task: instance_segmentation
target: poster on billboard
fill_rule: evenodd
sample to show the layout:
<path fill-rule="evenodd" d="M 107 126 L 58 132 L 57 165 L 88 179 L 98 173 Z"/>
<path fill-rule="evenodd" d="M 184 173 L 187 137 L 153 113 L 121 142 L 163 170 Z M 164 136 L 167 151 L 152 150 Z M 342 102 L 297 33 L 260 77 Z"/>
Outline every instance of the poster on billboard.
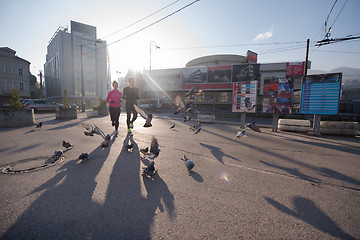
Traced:
<path fill-rule="evenodd" d="M 304 75 L 305 63 L 306 62 L 287 62 L 286 64 L 287 76 L 299 76 Z"/>
<path fill-rule="evenodd" d="M 256 110 L 256 105 L 257 91 L 258 81 L 244 81 L 242 82 L 237 82 L 233 83 L 233 97 L 232 112 L 247 112 L 254 113 Z"/>
<path fill-rule="evenodd" d="M 292 105 L 293 87 L 293 82 L 294 82 L 292 77 L 288 77 L 286 78 L 280 78 L 264 79 L 264 84 L 263 107 L 263 113 L 290 113 Z"/>
<path fill-rule="evenodd" d="M 242 64 L 240 65 L 233 65 L 233 73 L 232 80 L 233 82 L 248 81 L 252 81 L 256 80 L 259 81 L 260 79 L 260 64 Z"/>
<path fill-rule="evenodd" d="M 338 112 L 339 102 L 341 87 L 342 77 L 342 73 L 329 73 L 331 74 L 312 75 L 308 75 L 302 85 L 301 108 L 301 114 L 313 114 L 336 115 Z"/>
<path fill-rule="evenodd" d="M 208 83 L 227 82 L 231 82 L 232 69 L 232 65 L 225 65 L 221 66 L 214 66 L 208 67 Z"/>
<path fill-rule="evenodd" d="M 194 68 L 183 68 L 182 70 L 183 82 L 186 83 L 206 83 L 207 81 L 207 67 L 198 67 Z"/>

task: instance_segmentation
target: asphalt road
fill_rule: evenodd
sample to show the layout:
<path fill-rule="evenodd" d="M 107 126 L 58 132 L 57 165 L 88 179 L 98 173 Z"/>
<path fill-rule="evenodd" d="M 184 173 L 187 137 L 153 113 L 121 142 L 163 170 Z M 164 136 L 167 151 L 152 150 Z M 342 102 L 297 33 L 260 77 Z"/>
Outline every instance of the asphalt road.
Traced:
<path fill-rule="evenodd" d="M 40 130 L 30 127 L 11 129 L 0 129 L 0 166 L 28 159 L 50 158 L 57 149 L 66 150 L 61 146 L 64 139 L 75 146 L 64 153 L 65 159 L 47 168 L 26 173 L 12 174 L 0 174 L 0 239 L 7 239 L 360 239 L 360 138 L 322 136 L 316 137 L 306 134 L 283 132 L 272 133 L 270 128 L 262 128 L 262 133 L 246 130 L 247 137 L 233 141 L 238 126 L 226 124 L 202 124 L 202 131 L 196 135 L 179 119 L 170 118 L 165 114 L 155 115 L 152 128 L 143 128 L 144 120 L 140 118 L 135 122 L 132 139 L 134 146 L 133 152 L 129 152 L 122 147 L 130 140 L 125 128 L 125 113 L 121 114 L 120 132 L 118 137 L 112 139 L 110 147 L 103 149 L 99 146 L 102 140 L 100 136 L 86 137 L 80 123 L 97 124 L 106 134 L 113 131 L 109 117 L 88 118 L 81 112 L 78 119 L 67 121 L 54 120 L 54 113 L 36 114 L 36 122 L 42 121 L 44 125 Z M 140 159 L 139 149 L 149 146 L 152 136 L 157 137 L 161 151 L 154 164 L 158 172 L 153 179 L 147 179 L 140 174 L 149 161 Z M 189 174 L 181 158 L 185 155 L 196 164 Z M 89 160 L 82 162 L 77 157 L 84 152 L 89 153 Z M 12 166 L 16 168 L 27 167 L 34 160 Z M 177 124 L 173 130 L 168 129 L 173 123 Z"/>

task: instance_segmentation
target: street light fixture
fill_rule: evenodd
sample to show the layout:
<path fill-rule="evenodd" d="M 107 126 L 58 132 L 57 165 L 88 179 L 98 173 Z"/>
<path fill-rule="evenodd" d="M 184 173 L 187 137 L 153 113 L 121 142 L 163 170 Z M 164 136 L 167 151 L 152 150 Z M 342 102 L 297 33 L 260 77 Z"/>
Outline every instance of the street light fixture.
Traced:
<path fill-rule="evenodd" d="M 150 68 L 149 68 L 151 72 L 151 47 L 154 46 L 157 48 L 155 49 L 160 49 L 160 48 L 154 41 L 150 41 Z"/>

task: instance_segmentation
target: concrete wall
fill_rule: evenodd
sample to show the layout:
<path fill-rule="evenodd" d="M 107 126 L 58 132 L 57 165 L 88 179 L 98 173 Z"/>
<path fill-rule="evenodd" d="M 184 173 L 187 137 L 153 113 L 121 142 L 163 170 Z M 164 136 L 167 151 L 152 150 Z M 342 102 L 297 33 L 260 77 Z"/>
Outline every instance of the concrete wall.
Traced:
<path fill-rule="evenodd" d="M 33 110 L 22 110 L 18 111 L 14 110 L 0 110 L 0 126 L 1 128 L 10 127 L 21 127 L 34 125 L 34 115 Z"/>

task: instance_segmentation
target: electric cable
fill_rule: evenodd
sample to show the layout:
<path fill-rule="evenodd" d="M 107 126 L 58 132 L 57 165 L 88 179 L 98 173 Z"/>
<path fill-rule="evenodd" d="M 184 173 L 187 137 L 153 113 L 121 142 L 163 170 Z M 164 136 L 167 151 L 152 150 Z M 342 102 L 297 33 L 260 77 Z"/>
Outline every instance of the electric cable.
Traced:
<path fill-rule="evenodd" d="M 114 32 L 110 34 L 105 36 L 105 37 L 99 39 L 104 39 L 109 37 L 126 29 L 137 24 L 138 23 L 148 18 L 165 9 L 169 7 L 177 2 L 181 1 L 179 0 L 177 0 L 164 7 L 140 19 L 129 25 L 122 28 L 121 29 Z"/>

